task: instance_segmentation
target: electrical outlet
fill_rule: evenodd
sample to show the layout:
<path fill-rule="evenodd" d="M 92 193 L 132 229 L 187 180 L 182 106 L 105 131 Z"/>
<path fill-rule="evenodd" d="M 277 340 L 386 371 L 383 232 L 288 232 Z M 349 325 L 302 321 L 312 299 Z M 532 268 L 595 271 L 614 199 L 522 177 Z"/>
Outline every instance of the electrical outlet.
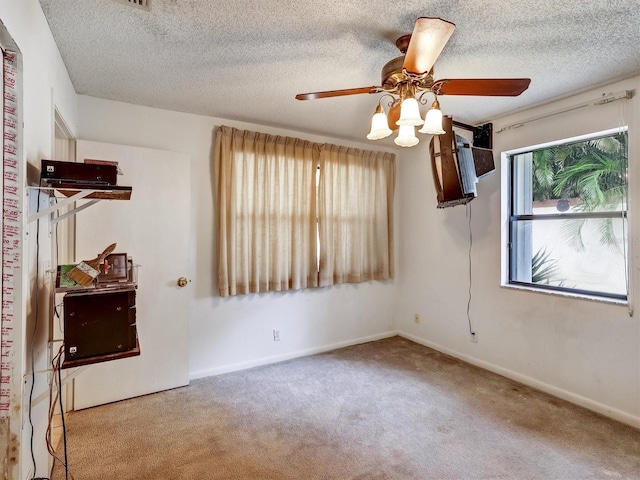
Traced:
<path fill-rule="evenodd" d="M 471 342 L 476 343 L 478 342 L 478 337 L 477 333 L 473 332 L 470 335 Z"/>
<path fill-rule="evenodd" d="M 420 322 L 420 317 L 419 313 L 414 313 L 414 323 L 419 324 Z"/>
<path fill-rule="evenodd" d="M 280 334 L 279 330 L 274 329 L 273 332 L 273 340 L 276 341 L 280 341 Z"/>

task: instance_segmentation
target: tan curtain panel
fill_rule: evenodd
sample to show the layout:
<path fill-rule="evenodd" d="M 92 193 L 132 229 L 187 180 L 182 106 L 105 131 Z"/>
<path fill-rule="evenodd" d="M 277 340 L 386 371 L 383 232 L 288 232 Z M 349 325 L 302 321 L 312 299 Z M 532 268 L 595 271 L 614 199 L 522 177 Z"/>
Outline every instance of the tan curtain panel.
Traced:
<path fill-rule="evenodd" d="M 318 145 L 308 141 L 253 132 L 222 126 L 217 129 L 215 143 L 215 174 L 218 227 L 219 288 L 221 296 L 272 291 L 291 290 L 317 286 L 316 185 L 316 172 L 319 152 Z"/>
<path fill-rule="evenodd" d="M 394 272 L 393 235 L 393 200 L 395 180 L 395 155 L 390 153 L 366 151 L 326 144 L 322 149 L 320 156 L 320 178 L 318 192 L 319 241 L 320 245 L 319 286 L 343 283 L 352 283 L 393 278 Z"/>

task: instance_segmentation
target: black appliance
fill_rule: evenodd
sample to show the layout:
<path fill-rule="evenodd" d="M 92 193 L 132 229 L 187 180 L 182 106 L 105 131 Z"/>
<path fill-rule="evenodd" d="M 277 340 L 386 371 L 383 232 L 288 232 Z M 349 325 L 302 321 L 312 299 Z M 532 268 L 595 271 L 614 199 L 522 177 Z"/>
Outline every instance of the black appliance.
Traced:
<path fill-rule="evenodd" d="M 118 169 L 116 165 L 106 164 L 95 164 L 70 162 L 41 159 L 41 182 L 47 185 L 66 184 L 101 185 L 115 186 L 117 182 Z"/>
<path fill-rule="evenodd" d="M 124 289 L 75 293 L 67 293 L 64 298 L 64 331 L 65 361 L 125 352 L 135 349 L 137 344 L 135 295 L 137 294 L 134 287 Z"/>

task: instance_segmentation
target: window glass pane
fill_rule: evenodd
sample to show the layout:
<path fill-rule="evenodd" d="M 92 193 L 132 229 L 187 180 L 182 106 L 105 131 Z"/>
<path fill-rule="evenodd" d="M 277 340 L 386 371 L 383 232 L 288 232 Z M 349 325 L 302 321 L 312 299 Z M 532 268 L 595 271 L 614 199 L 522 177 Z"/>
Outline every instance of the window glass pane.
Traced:
<path fill-rule="evenodd" d="M 571 291 L 576 290 L 613 295 L 626 296 L 626 235 L 626 220 L 617 217 L 611 218 L 567 219 L 513 221 L 511 227 L 512 246 L 511 253 L 511 281 L 533 284 L 539 286 L 557 287 Z"/>
<path fill-rule="evenodd" d="M 531 197 L 533 201 L 532 208 L 534 214 L 566 212 L 588 212 L 621 211 L 626 209 L 625 205 L 627 177 L 627 133 L 623 132 L 617 134 L 548 147 L 531 152 Z"/>

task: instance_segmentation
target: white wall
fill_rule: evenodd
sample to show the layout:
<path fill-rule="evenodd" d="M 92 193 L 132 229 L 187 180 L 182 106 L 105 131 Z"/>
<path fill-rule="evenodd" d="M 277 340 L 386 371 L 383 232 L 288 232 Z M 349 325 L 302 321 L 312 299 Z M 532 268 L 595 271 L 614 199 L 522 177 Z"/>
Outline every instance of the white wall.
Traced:
<path fill-rule="evenodd" d="M 397 281 L 373 282 L 283 293 L 270 293 L 221 298 L 217 291 L 216 243 L 215 239 L 212 159 L 215 126 L 223 124 L 245 129 L 371 149 L 371 145 L 314 136 L 269 127 L 143 107 L 79 95 L 79 138 L 89 140 L 185 152 L 191 155 L 192 184 L 191 189 L 192 209 L 191 230 L 187 233 L 191 240 L 190 293 L 192 297 L 190 315 L 190 377 L 195 378 L 283 359 L 385 336 L 394 331 L 394 318 Z M 273 342 L 272 329 L 280 330 L 281 341 Z"/>
<path fill-rule="evenodd" d="M 638 122 L 639 98 L 555 116 L 493 135 L 497 171 L 479 181 L 479 197 L 470 203 L 473 241 L 472 254 L 471 322 L 479 343 L 471 343 L 467 315 L 469 280 L 469 227 L 464 206 L 437 210 L 426 142 L 402 158 L 398 186 L 401 216 L 399 242 L 401 272 L 397 315 L 397 329 L 410 338 L 636 426 L 640 426 L 640 330 L 637 317 L 630 317 L 626 306 L 610 304 L 501 287 L 501 197 L 500 152 L 606 129 L 630 123 L 630 204 L 632 279 L 636 285 L 632 290 L 632 304 L 639 300 L 638 256 L 640 252 L 638 232 L 640 199 Z M 638 91 L 640 78 L 635 78 L 494 121 L 495 131 L 522 119 L 556 111 L 608 93 L 628 89 Z M 413 320 L 414 313 L 421 313 L 421 322 L 417 326 Z"/>
<path fill-rule="evenodd" d="M 58 108 L 65 120 L 71 124 L 76 124 L 76 96 L 39 4 L 37 0 L 0 0 L 0 18 L 22 54 L 23 99 L 23 152 L 26 175 L 31 181 L 36 181 L 41 158 L 51 158 L 53 147 L 53 131 L 54 105 Z M 31 430 L 28 420 L 28 398 L 31 366 L 27 348 L 33 335 L 35 303 L 35 223 L 28 226 L 23 261 L 24 282 L 23 299 L 25 306 L 22 321 L 22 334 L 15 349 L 22 352 L 17 361 L 16 371 L 25 377 L 23 396 L 19 397 L 22 402 L 22 426 L 11 425 L 12 430 L 18 434 L 19 456 L 16 464 L 9 462 L 10 478 L 30 478 L 33 473 L 29 448 Z M 48 319 L 45 275 L 41 267 L 39 283 L 44 292 L 40 297 L 40 312 L 37 332 L 34 337 L 35 371 L 44 371 L 48 366 L 47 341 L 48 337 Z M 34 454 L 38 467 L 37 476 L 47 476 L 49 459 L 44 442 L 47 419 L 47 402 L 44 401 L 33 408 L 31 413 L 34 426 Z M 50 258 L 51 247 L 46 221 L 41 221 L 40 260 L 41 266 Z M 47 390 L 47 374 L 36 374 L 34 398 Z"/>

